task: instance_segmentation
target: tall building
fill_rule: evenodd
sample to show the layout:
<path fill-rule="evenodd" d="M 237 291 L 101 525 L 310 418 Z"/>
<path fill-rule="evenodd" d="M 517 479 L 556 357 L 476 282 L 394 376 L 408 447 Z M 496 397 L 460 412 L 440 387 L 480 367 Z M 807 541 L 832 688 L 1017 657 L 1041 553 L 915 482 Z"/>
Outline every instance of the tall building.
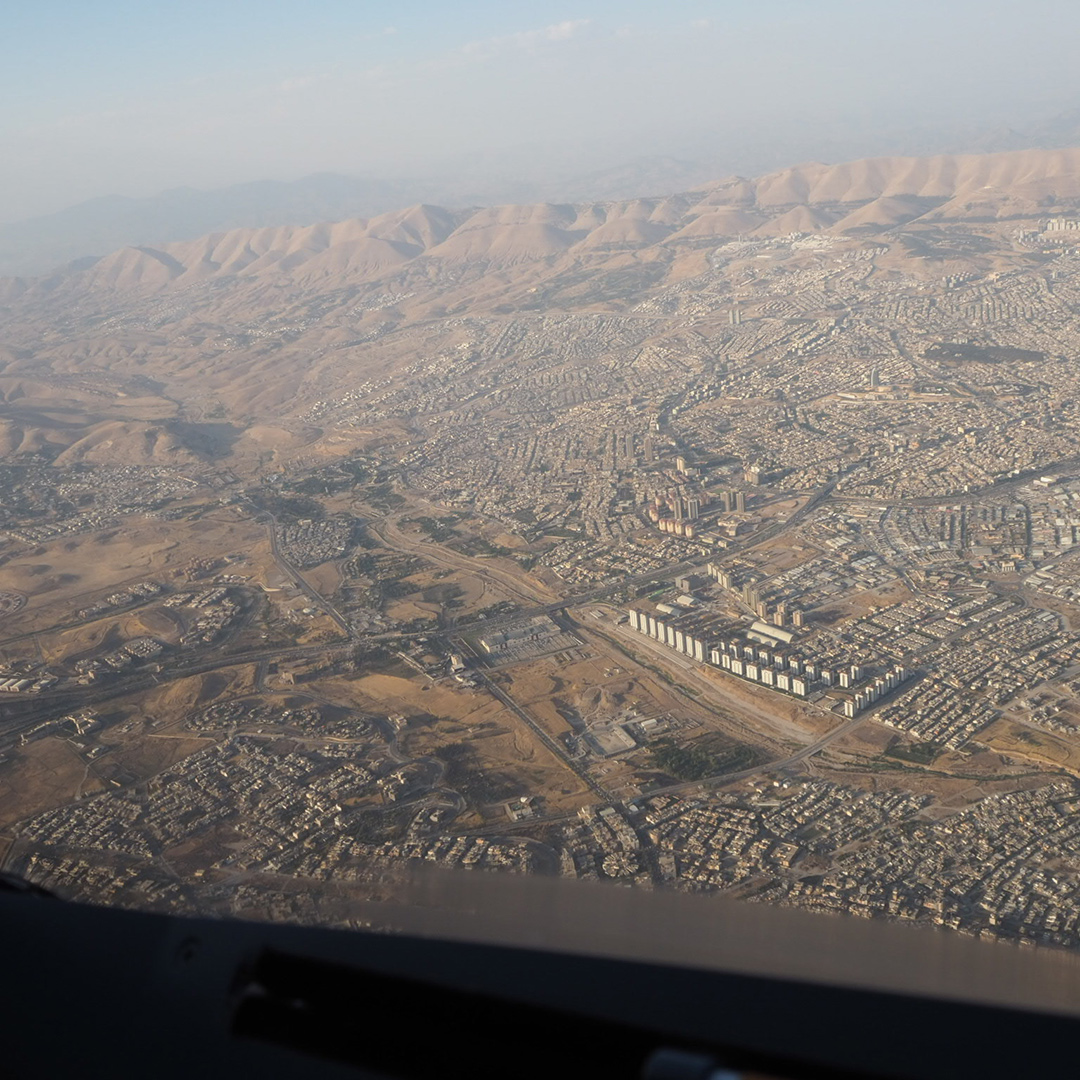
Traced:
<path fill-rule="evenodd" d="M 691 520 L 696 520 L 700 515 L 701 504 L 699 498 L 693 497 L 689 497 L 686 501 L 686 507 L 687 517 Z"/>
<path fill-rule="evenodd" d="M 687 462 L 684 456 L 678 456 L 676 459 L 676 470 L 682 473 L 685 473 L 687 468 Z"/>
<path fill-rule="evenodd" d="M 739 512 L 744 512 L 746 509 L 746 496 L 742 491 L 738 491 L 734 493 L 735 495 L 735 510 Z"/>
<path fill-rule="evenodd" d="M 761 483 L 762 470 L 759 465 L 754 464 L 746 467 L 744 471 L 744 478 L 745 482 L 753 485 L 757 485 Z"/>

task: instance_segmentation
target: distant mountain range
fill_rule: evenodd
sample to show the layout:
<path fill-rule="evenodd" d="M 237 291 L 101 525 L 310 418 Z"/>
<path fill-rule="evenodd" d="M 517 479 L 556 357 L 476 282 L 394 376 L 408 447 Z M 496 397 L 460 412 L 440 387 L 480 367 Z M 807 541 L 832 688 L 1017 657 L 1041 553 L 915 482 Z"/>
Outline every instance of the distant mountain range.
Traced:
<path fill-rule="evenodd" d="M 1080 148 L 1059 150 L 862 159 L 838 165 L 807 164 L 748 179 L 727 178 L 667 196 L 446 208 L 428 204 L 331 222 L 224 229 L 169 243 L 127 245 L 35 278 L 0 277 L 0 454 L 39 455 L 58 462 L 172 463 L 205 458 L 207 425 L 190 425 L 175 409 L 235 424 L 236 453 L 252 461 L 323 438 L 314 421 L 350 400 L 359 383 L 371 388 L 420 367 L 433 376 L 426 392 L 434 402 L 453 383 L 458 365 L 531 363 L 550 348 L 570 355 L 612 315 L 621 315 L 606 347 L 634 363 L 640 336 L 620 337 L 626 325 L 669 327 L 668 316 L 682 314 L 662 353 L 722 347 L 721 336 L 736 305 L 743 313 L 744 287 L 773 266 L 772 286 L 756 315 L 771 320 L 770 305 L 785 305 L 786 275 L 813 269 L 826 256 L 851 271 L 912 283 L 1041 267 L 1047 254 L 1017 234 L 1037 235 L 1047 216 L 1080 217 Z M 555 337 L 537 331 L 532 354 L 520 352 L 521 319 L 550 319 Z M 805 327 L 838 317 L 829 295 L 818 291 Z M 376 410 L 384 418 L 397 415 L 389 385 Z M 324 450 L 338 452 L 340 431 L 330 425 Z M 562 317 L 589 320 L 570 330 Z"/>
<path fill-rule="evenodd" d="M 732 172 L 757 176 L 804 156 L 827 153 L 833 160 L 877 154 L 886 146 L 897 146 L 905 155 L 938 156 L 943 150 L 982 154 L 1026 150 L 1051 150 L 1080 145 L 1080 108 L 1016 127 L 895 131 L 867 140 L 869 136 L 808 139 L 805 135 L 769 140 L 754 133 L 701 153 L 631 157 L 623 164 L 578 174 L 552 163 L 540 168 L 533 156 L 518 162 L 516 170 L 496 154 L 490 163 L 447 164 L 441 178 L 369 178 L 321 172 L 292 182 L 258 181 L 209 190 L 181 187 L 140 199 L 116 195 L 93 199 L 51 214 L 0 225 L 0 275 L 40 275 L 87 256 L 101 256 L 122 247 L 166 244 L 239 228 L 297 226 L 375 216 L 418 203 L 460 208 L 543 202 L 615 201 L 691 190 Z M 512 179 L 515 171 L 529 180 Z"/>
<path fill-rule="evenodd" d="M 313 182 L 285 185 L 294 206 L 324 220 L 305 226 L 268 224 L 210 231 L 191 239 L 162 244 L 126 244 L 101 258 L 85 258 L 36 281 L 6 280 L 0 295 L 47 294 L 57 290 L 160 289 L 216 279 L 259 280 L 319 288 L 378 277 L 423 255 L 456 265 L 515 266 L 540 260 L 605 256 L 656 249 L 656 257 L 741 236 L 762 237 L 817 233 L 869 235 L 908 225 L 968 221 L 1026 220 L 1056 213 L 1075 213 L 1080 203 L 1080 149 L 979 154 L 872 158 L 836 165 L 811 163 L 773 172 L 753 180 L 734 178 L 706 184 L 682 195 L 556 203 L 550 202 L 450 209 L 422 203 L 370 217 L 340 216 L 340 209 L 365 190 L 341 178 L 312 178 Z M 191 200 L 188 221 L 192 230 L 213 207 L 209 198 Z M 274 185 L 249 185 L 229 192 L 270 190 L 262 215 L 272 220 Z M 367 190 L 370 200 L 393 198 L 393 190 Z M 229 202 L 221 201 L 217 220 L 225 221 Z"/>
<path fill-rule="evenodd" d="M 0 226 L 0 275 L 39 275 L 89 255 L 102 255 L 121 247 L 174 242 L 241 227 L 300 226 L 321 222 L 370 217 L 416 203 L 436 203 L 458 207 L 547 200 L 623 199 L 642 194 L 683 190 L 711 179 L 716 174 L 706 166 L 667 157 L 653 157 L 566 180 L 542 184 L 496 180 L 489 183 L 403 179 L 367 179 L 327 173 L 312 175 L 293 182 L 259 181 L 210 190 L 179 188 L 146 198 L 108 196 L 83 202 L 58 212 Z"/>

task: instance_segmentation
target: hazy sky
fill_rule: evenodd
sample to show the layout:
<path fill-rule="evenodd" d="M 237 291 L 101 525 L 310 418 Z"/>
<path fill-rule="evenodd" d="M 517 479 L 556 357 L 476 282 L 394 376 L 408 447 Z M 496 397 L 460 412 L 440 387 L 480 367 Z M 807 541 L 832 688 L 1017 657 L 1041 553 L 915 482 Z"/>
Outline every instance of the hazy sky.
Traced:
<path fill-rule="evenodd" d="M 213 186 L 261 178 L 291 179 L 318 171 L 414 176 L 452 167 L 526 168 L 579 163 L 586 169 L 654 153 L 723 157 L 725 143 L 798 137 L 797 158 L 819 134 L 823 148 L 847 133 L 953 122 L 1006 123 L 1080 102 L 1080 66 L 1075 63 L 1080 7 L 1074 0 L 908 0 L 904 3 L 848 0 L 691 0 L 541 3 L 308 0 L 290 3 L 272 0 L 37 0 L 8 4 L 0 43 L 0 220 L 13 220 L 106 193 L 141 195 L 180 185 Z"/>

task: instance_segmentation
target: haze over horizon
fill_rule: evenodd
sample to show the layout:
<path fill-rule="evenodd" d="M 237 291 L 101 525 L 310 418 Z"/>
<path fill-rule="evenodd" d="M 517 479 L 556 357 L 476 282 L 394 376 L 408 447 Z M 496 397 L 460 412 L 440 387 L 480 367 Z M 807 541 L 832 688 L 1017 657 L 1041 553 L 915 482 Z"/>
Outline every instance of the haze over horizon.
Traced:
<path fill-rule="evenodd" d="M 0 150 L 7 165 L 0 183 L 0 223 L 17 221 L 109 194 L 143 197 L 179 187 L 215 188 L 261 179 L 291 180 L 323 171 L 359 176 L 553 181 L 662 154 L 726 170 L 758 171 L 806 159 L 957 149 L 974 134 L 1033 123 L 1080 102 L 1080 78 L 1068 54 L 1080 13 L 1057 0 L 1029 3 L 1020 22 L 1012 5 L 963 1 L 944 11 L 920 0 L 899 14 L 839 0 L 809 6 L 781 0 L 755 5 L 677 0 L 660 10 L 643 3 L 581 2 L 538 14 L 524 5 L 473 0 L 452 10 L 422 3 L 353 5 L 323 0 L 303 8 L 238 0 L 224 8 L 199 0 L 180 9 L 119 0 L 95 9 L 57 0 L 10 15 L 10 50 L 0 82 L 13 106 L 0 123 Z M 50 65 L 35 62 L 45 46 L 50 50 Z"/>

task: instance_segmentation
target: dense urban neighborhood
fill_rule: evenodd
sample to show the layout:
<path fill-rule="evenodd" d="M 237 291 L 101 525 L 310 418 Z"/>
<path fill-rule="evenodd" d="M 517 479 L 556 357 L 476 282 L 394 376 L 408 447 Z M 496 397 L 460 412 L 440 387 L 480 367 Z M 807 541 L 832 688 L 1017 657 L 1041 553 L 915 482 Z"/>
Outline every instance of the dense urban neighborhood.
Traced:
<path fill-rule="evenodd" d="M 106 282 L 9 289 L 0 396 L 0 855 L 3 867 L 60 894 L 140 907 L 349 923 L 347 897 L 418 865 L 597 879 L 936 926 L 1028 944 L 1080 947 L 1080 226 L 1063 202 L 980 215 L 931 196 L 771 203 L 730 181 L 680 197 L 587 207 L 512 208 L 468 235 L 499 233 L 514 256 L 447 254 L 464 218 L 423 206 L 365 227 L 418 250 L 349 279 L 277 278 L 270 308 L 261 269 L 217 277 L 224 255 L 161 285 L 137 252 Z"/>

